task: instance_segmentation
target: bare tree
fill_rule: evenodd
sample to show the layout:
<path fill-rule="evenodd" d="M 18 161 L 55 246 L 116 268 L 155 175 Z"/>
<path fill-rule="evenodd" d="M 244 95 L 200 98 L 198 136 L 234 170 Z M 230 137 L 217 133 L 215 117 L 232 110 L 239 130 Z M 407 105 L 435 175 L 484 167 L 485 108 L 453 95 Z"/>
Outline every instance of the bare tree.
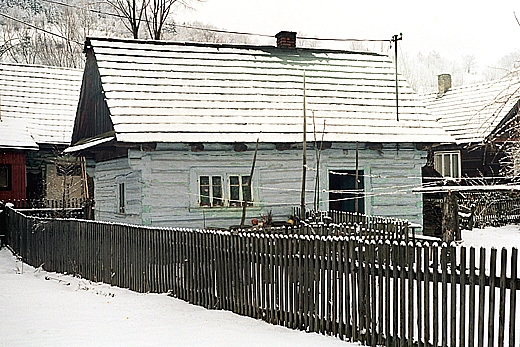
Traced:
<path fill-rule="evenodd" d="M 189 1 L 202 1 L 200 0 L 105 0 L 118 12 L 126 27 L 132 34 L 134 39 L 139 38 L 139 32 L 143 21 L 146 25 L 147 31 L 150 38 L 156 40 L 161 40 L 164 28 L 168 23 L 170 27 L 174 25 L 168 22 L 168 18 L 171 14 L 175 6 L 179 5 L 188 7 Z"/>
<path fill-rule="evenodd" d="M 151 39 L 157 40 L 161 40 L 161 33 L 164 25 L 169 15 L 174 4 L 182 0 L 149 0 L 148 6 L 145 9 L 146 22 L 149 34 Z"/>
<path fill-rule="evenodd" d="M 121 18 L 125 26 L 132 34 L 134 39 L 139 39 L 139 32 L 142 21 L 146 18 L 146 9 L 149 4 L 150 0 L 106 0 L 121 16 Z"/>
<path fill-rule="evenodd" d="M 476 59 L 474 55 L 467 55 L 463 56 L 463 63 L 464 69 L 466 72 L 467 73 L 472 73 L 476 66 Z"/>

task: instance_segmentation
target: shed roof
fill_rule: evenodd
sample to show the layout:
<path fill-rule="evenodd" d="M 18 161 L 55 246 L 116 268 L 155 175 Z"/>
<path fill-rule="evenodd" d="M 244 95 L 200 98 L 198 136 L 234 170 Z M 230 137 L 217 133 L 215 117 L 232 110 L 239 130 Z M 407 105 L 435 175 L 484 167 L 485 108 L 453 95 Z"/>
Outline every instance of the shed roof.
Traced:
<path fill-rule="evenodd" d="M 520 98 L 520 80 L 519 71 L 515 71 L 498 80 L 470 85 L 450 89 L 442 95 L 435 93 L 425 95 L 425 100 L 428 108 L 447 132 L 453 135 L 458 143 L 478 143 L 482 142 L 495 131 L 498 125 L 513 112 Z"/>
<path fill-rule="evenodd" d="M 92 50 L 100 76 L 104 95 L 117 140 L 122 142 L 246 142 L 258 139 L 263 142 L 297 142 L 302 140 L 303 118 L 303 97 L 305 93 L 309 137 L 315 130 L 324 141 L 405 142 L 453 142 L 452 138 L 440 127 L 426 110 L 422 101 L 409 86 L 403 77 L 399 76 L 399 121 L 396 120 L 395 72 L 393 63 L 387 56 L 374 53 L 302 48 L 286 49 L 268 46 L 230 45 L 91 38 L 86 41 L 86 48 Z"/>
<path fill-rule="evenodd" d="M 5 150 L 37 150 L 38 146 L 32 137 L 27 130 L 22 120 L 14 118 L 2 117 L 0 120 L 0 149 Z"/>
<path fill-rule="evenodd" d="M 70 144 L 71 137 L 78 103 L 82 77 L 82 70 L 47 66 L 10 64 L 2 63 L 0 67 L 0 110 L 2 118 L 14 118 L 22 120 L 30 133 L 38 144 Z"/>

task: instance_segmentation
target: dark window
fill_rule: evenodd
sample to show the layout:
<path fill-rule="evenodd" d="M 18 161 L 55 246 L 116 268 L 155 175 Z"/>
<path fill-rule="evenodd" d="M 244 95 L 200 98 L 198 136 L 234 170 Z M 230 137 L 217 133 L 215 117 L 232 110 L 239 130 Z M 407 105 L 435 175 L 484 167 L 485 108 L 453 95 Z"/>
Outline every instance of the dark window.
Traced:
<path fill-rule="evenodd" d="M 5 191 L 10 191 L 12 188 L 12 174 L 11 165 L 9 164 L 0 164 L 0 190 Z"/>
<path fill-rule="evenodd" d="M 119 213 L 125 213 L 125 184 L 123 183 L 119 183 L 119 207 L 118 209 Z"/>

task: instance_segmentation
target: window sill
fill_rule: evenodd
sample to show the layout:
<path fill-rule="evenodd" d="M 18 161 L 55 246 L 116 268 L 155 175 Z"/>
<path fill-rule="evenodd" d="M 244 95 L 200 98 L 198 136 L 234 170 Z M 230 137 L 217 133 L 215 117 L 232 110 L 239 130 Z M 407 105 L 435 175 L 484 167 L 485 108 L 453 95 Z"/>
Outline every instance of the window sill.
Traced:
<path fill-rule="evenodd" d="M 235 207 L 231 207 L 227 206 L 221 207 L 215 207 L 197 206 L 193 206 L 189 208 L 189 212 L 199 212 L 203 211 L 208 212 L 223 212 L 221 213 L 228 212 L 238 212 L 243 210 L 243 206 Z M 251 205 L 253 206 L 247 206 L 245 210 L 260 211 L 261 207 L 257 205 Z"/>

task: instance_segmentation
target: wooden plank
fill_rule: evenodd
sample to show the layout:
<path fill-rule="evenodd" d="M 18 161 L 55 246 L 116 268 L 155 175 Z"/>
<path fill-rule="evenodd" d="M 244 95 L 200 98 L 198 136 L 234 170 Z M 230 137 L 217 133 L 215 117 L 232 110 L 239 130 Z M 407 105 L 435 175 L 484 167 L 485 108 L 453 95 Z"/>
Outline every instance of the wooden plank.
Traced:
<path fill-rule="evenodd" d="M 331 326 L 333 319 L 333 291 L 333 265 L 333 249 L 331 240 L 331 236 L 325 236 L 326 252 L 326 278 L 325 301 L 326 313 L 325 317 L 325 321 L 324 334 L 328 335 L 332 332 Z"/>
<path fill-rule="evenodd" d="M 456 272 L 457 267 L 456 250 L 452 243 L 448 248 L 448 257 L 450 268 L 449 267 L 450 275 L 450 315 L 449 319 L 450 331 L 450 346 L 456 346 L 457 341 L 456 337 L 457 331 L 457 310 L 460 310 L 460 307 L 457 307 L 457 276 Z M 466 275 L 462 272 L 460 277 L 464 277 Z"/>
<path fill-rule="evenodd" d="M 468 347 L 475 347 L 475 319 L 477 307 L 475 300 L 475 289 L 477 282 L 477 278 L 475 272 L 476 265 L 475 264 L 475 248 L 470 246 L 469 265 L 469 282 L 470 286 L 469 289 L 468 306 L 469 310 L 468 319 Z"/>
<path fill-rule="evenodd" d="M 384 327 L 385 335 L 385 346 L 388 347 L 391 345 L 391 340 L 392 336 L 391 329 L 391 323 L 393 315 L 391 311 L 390 299 L 394 297 L 391 294 L 391 257 L 390 248 L 391 244 L 388 238 L 383 245 L 385 266 L 385 311 L 385 329 Z"/>
<path fill-rule="evenodd" d="M 500 273 L 499 288 L 499 302 L 498 337 L 498 346 L 502 347 L 505 346 L 505 321 L 506 311 L 505 313 L 506 305 L 506 277 L 507 255 L 507 250 L 504 248 L 502 248 L 501 253 Z"/>
<path fill-rule="evenodd" d="M 497 251 L 494 247 L 491 250 L 490 262 L 489 285 L 488 315 L 488 333 L 487 346 L 492 347 L 494 346 L 495 320 L 495 297 L 496 275 L 496 265 Z"/>
<path fill-rule="evenodd" d="M 410 241 L 406 246 L 407 260 L 408 271 L 407 275 L 408 291 L 407 299 L 408 301 L 408 305 L 407 309 L 408 311 L 407 344 L 410 347 L 412 347 L 414 340 L 414 325 L 416 318 L 414 314 L 414 277 L 416 277 L 414 270 L 414 264 L 416 264 L 415 258 L 415 254 L 413 245 Z M 420 316 L 418 314 L 417 318 Z M 418 278 L 418 271 L 417 276 Z"/>
<path fill-rule="evenodd" d="M 418 347 L 424 346 L 424 342 L 422 338 L 423 320 L 422 283 L 424 282 L 423 261 L 423 248 L 421 243 L 415 244 L 415 255 L 416 263 L 415 267 L 416 271 L 416 298 L 417 320 L 417 343 Z"/>
<path fill-rule="evenodd" d="M 479 266 L 479 272 L 478 281 L 479 291 L 478 320 L 478 324 L 477 339 L 478 347 L 484 347 L 484 328 L 485 306 L 485 289 L 486 291 L 485 280 L 486 276 L 485 273 L 486 253 L 486 249 L 481 247 L 480 249 Z"/>
<path fill-rule="evenodd" d="M 351 257 L 352 259 L 351 250 L 351 246 L 352 242 L 351 238 L 347 236 L 343 242 L 344 254 L 344 259 L 345 263 L 344 267 L 345 281 L 345 298 L 344 302 L 345 318 L 345 337 L 348 339 L 352 337 L 352 325 L 351 323 L 352 319 L 352 295 L 351 288 L 354 284 L 351 280 L 353 275 Z"/>
<path fill-rule="evenodd" d="M 432 256 L 433 260 L 432 269 L 433 273 L 432 277 L 433 285 L 433 300 L 432 304 L 433 308 L 433 322 L 432 326 L 433 330 L 433 346 L 438 346 L 439 338 L 439 321 L 440 317 L 439 310 L 439 304 L 443 304 L 439 302 L 439 254 L 438 252 L 439 248 L 435 242 L 432 247 Z"/>
<path fill-rule="evenodd" d="M 336 245 L 337 249 L 336 250 L 338 258 L 338 269 L 337 267 L 338 275 L 338 301 L 337 305 L 338 327 L 337 336 L 342 340 L 344 340 L 345 334 L 345 302 L 345 246 L 343 237 L 338 237 Z M 316 269 L 314 269 L 314 273 L 316 274 Z"/>
<path fill-rule="evenodd" d="M 351 335 L 353 341 L 357 341 L 359 337 L 359 325 L 358 321 L 359 317 L 358 299 L 358 291 L 359 285 L 355 285 L 359 282 L 359 270 L 356 266 L 358 259 L 358 253 L 360 245 L 360 242 L 351 236 L 350 241 L 349 247 L 351 270 L 351 282 L 352 318 Z"/>
<path fill-rule="evenodd" d="M 382 237 L 377 243 L 377 265 L 378 263 L 377 272 L 378 280 L 377 285 L 378 289 L 377 296 L 378 303 L 377 320 L 377 328 L 378 332 L 376 341 L 374 342 L 383 347 L 384 341 L 384 304 L 385 300 L 384 295 L 384 268 L 388 265 L 384 263 L 384 251 L 383 249 L 384 245 Z"/>
<path fill-rule="evenodd" d="M 459 310 L 460 314 L 459 319 L 459 347 L 465 347 L 467 338 L 466 333 L 466 329 L 467 325 L 466 320 L 466 312 L 468 308 L 466 305 L 466 283 L 467 261 L 466 248 L 461 246 L 460 251 L 460 291 Z"/>
<path fill-rule="evenodd" d="M 404 347 L 407 345 L 406 340 L 406 330 L 407 324 L 406 319 L 409 313 L 407 309 L 406 300 L 406 273 L 405 269 L 407 264 L 407 259 L 406 244 L 403 240 L 399 245 L 399 308 L 400 312 L 399 323 L 400 330 L 399 339 L 399 346 Z"/>
<path fill-rule="evenodd" d="M 377 267 L 381 266 L 376 262 L 377 257 L 376 252 L 376 243 L 374 239 L 370 243 L 370 285 L 371 289 L 370 293 L 371 319 L 371 324 L 370 328 L 371 332 L 370 342 L 373 347 L 377 346 L 378 338 L 378 310 L 379 306 L 378 295 L 376 284 L 377 272 Z"/>
<path fill-rule="evenodd" d="M 511 286 L 510 293 L 510 297 L 509 301 L 510 303 L 509 330 L 509 340 L 508 346 L 511 347 L 515 346 L 516 319 L 516 294 L 517 287 L 516 287 L 518 272 L 518 248 L 512 248 L 511 257 L 511 277 L 513 280 Z"/>

